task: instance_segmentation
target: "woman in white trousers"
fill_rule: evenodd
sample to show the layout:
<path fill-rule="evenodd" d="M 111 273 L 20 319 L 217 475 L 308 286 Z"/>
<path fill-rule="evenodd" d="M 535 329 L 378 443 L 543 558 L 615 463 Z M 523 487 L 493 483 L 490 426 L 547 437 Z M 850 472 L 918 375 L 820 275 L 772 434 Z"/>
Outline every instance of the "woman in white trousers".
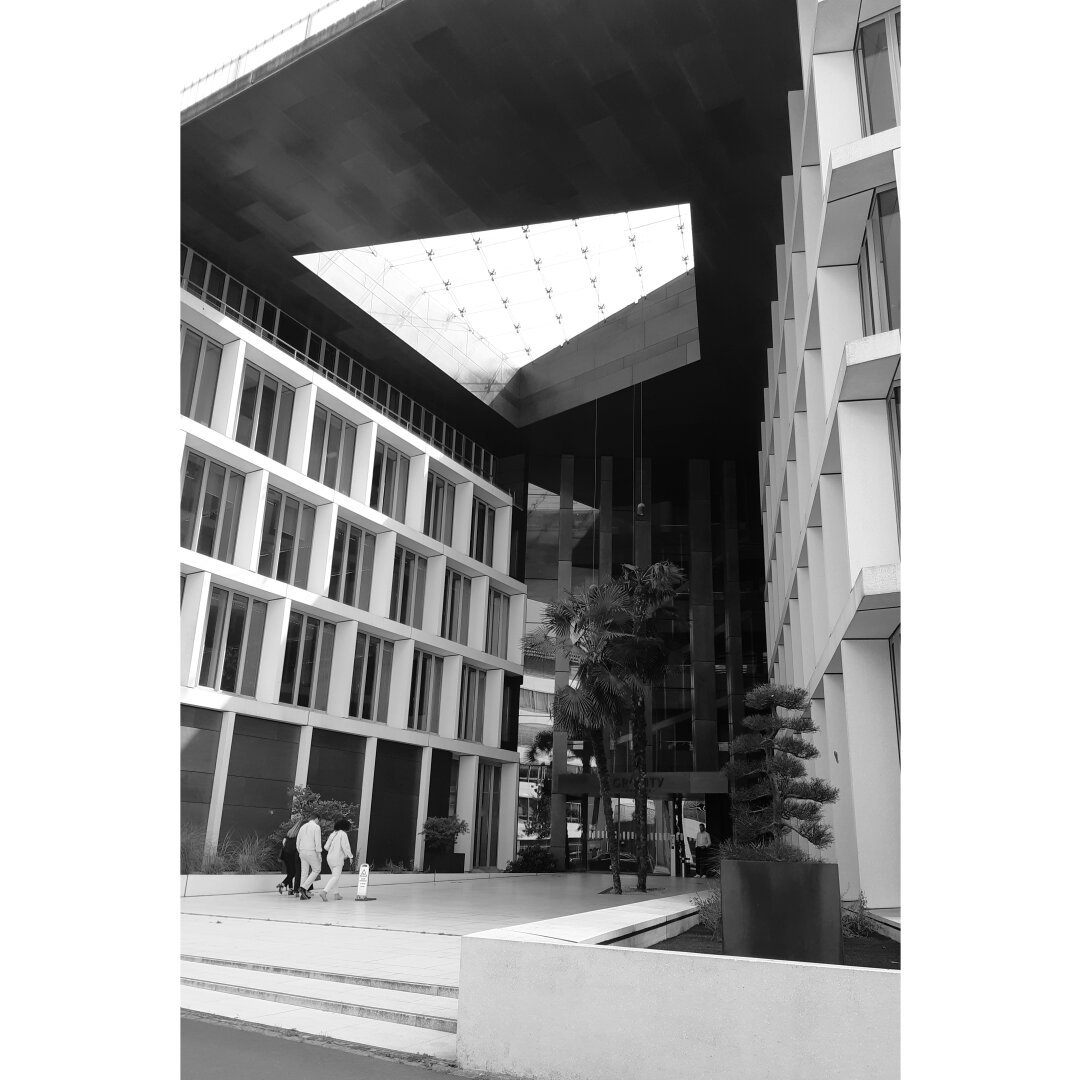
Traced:
<path fill-rule="evenodd" d="M 296 895 L 302 899 L 310 899 L 312 886 L 321 869 L 321 859 L 322 837 L 318 818 L 313 816 L 300 829 L 297 836 L 297 847 L 302 869 L 302 879 Z"/>
<path fill-rule="evenodd" d="M 347 833 L 352 824 L 346 819 L 341 819 L 336 823 L 332 832 L 325 845 L 328 865 L 332 874 L 320 894 L 322 901 L 327 901 L 330 893 L 334 891 L 334 900 L 342 900 L 341 894 L 335 891 L 337 887 L 345 862 L 352 858 L 352 853 L 349 843 Z"/>

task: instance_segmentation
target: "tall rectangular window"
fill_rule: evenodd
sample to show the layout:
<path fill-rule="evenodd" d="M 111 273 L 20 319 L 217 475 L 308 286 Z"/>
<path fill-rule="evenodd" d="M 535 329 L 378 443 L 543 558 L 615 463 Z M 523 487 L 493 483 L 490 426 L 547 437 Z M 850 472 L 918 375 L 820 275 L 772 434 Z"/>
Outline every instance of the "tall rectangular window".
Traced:
<path fill-rule="evenodd" d="M 509 621 L 509 597 L 493 589 L 489 591 L 485 651 L 504 659 L 507 658 Z"/>
<path fill-rule="evenodd" d="M 218 379 L 222 350 L 220 345 L 183 323 L 181 323 L 181 411 L 183 415 L 206 425 L 210 424 Z"/>
<path fill-rule="evenodd" d="M 399 622 L 407 624 L 419 629 L 422 623 L 427 564 L 426 559 L 407 549 L 397 545 L 394 556 L 389 617 Z"/>
<path fill-rule="evenodd" d="M 454 505 L 455 485 L 451 482 L 433 471 L 428 474 L 425 509 L 424 530 L 425 534 L 446 545 L 451 545 L 452 540 Z"/>
<path fill-rule="evenodd" d="M 259 565 L 259 573 L 307 589 L 307 583 L 315 521 L 315 508 L 275 489 L 268 488 L 265 506 Z"/>
<path fill-rule="evenodd" d="M 393 655 L 393 644 L 363 632 L 358 632 L 354 655 L 349 707 L 349 716 L 386 723 L 390 683 L 390 665 Z"/>
<path fill-rule="evenodd" d="M 233 561 L 244 481 L 243 474 L 189 449 L 185 457 L 181 501 L 181 546 L 224 561 Z"/>
<path fill-rule="evenodd" d="M 873 198 L 857 265 L 863 330 L 866 335 L 901 328 L 900 267 L 900 215 L 896 186 L 890 186 L 877 191 Z"/>
<path fill-rule="evenodd" d="M 467 644 L 471 582 L 469 578 L 459 572 L 450 569 L 446 570 L 441 631 L 442 636 L 463 645 Z"/>
<path fill-rule="evenodd" d="M 459 698 L 458 739 L 470 741 L 481 741 L 483 737 L 483 719 L 486 676 L 486 672 L 463 664 Z"/>
<path fill-rule="evenodd" d="M 489 566 L 493 565 L 495 510 L 480 500 L 474 497 L 472 511 L 470 549 L 471 557 Z"/>
<path fill-rule="evenodd" d="M 245 367 L 240 406 L 235 435 L 236 441 L 285 464 L 295 394 L 292 388 L 269 375 L 249 362 Z"/>
<path fill-rule="evenodd" d="M 369 608 L 376 537 L 355 525 L 339 518 L 335 532 L 328 598 L 366 610 Z"/>
<path fill-rule="evenodd" d="M 443 658 L 416 649 L 413 659 L 408 714 L 408 727 L 420 731 L 438 731 L 438 718 L 442 679 Z"/>
<path fill-rule="evenodd" d="M 279 702 L 325 711 L 327 703 L 333 651 L 334 625 L 309 615 L 295 611 L 289 616 Z"/>
<path fill-rule="evenodd" d="M 200 685 L 247 696 L 255 696 L 267 603 L 214 586 L 211 591 L 199 681 Z"/>
<path fill-rule="evenodd" d="M 315 414 L 309 455 L 307 476 L 349 496 L 351 489 L 353 464 L 357 431 L 356 425 L 317 404 Z"/>
<path fill-rule="evenodd" d="M 408 486 L 409 458 L 381 440 L 377 440 L 374 459 L 370 504 L 372 508 L 396 520 L 404 522 Z"/>
<path fill-rule="evenodd" d="M 900 121 L 900 10 L 895 10 L 868 22 L 857 30 L 855 53 L 863 130 L 865 136 L 897 126 Z"/>

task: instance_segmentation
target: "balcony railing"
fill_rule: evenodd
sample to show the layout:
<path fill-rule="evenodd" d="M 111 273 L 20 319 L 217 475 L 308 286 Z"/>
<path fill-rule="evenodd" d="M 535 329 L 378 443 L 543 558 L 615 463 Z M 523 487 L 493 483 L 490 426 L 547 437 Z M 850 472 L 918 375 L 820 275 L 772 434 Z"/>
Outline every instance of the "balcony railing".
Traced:
<path fill-rule="evenodd" d="M 187 246 L 181 244 L 181 285 L 187 291 L 297 359 L 488 481 L 494 482 L 495 459 L 492 454 L 321 337 L 251 290 Z"/>

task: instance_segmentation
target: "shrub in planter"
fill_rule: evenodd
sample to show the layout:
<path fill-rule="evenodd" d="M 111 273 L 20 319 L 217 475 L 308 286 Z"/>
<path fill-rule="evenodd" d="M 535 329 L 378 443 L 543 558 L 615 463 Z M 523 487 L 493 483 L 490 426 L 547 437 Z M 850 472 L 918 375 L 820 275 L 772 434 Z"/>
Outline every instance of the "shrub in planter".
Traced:
<path fill-rule="evenodd" d="M 449 817 L 430 817 L 426 819 L 421 831 L 425 838 L 426 849 L 431 852 L 452 852 L 458 836 L 469 832 L 469 824 L 462 819 L 455 816 Z"/>
<path fill-rule="evenodd" d="M 515 859 L 508 862 L 504 872 L 511 873 L 550 873 L 558 871 L 558 861 L 548 847 L 536 846 L 530 846 L 520 850 L 518 855 Z"/>

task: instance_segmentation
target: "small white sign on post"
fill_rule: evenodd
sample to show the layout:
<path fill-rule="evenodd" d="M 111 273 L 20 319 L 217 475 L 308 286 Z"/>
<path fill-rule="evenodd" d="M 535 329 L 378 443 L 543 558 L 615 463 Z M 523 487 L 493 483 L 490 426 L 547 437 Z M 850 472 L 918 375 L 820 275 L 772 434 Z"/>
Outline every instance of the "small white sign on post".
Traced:
<path fill-rule="evenodd" d="M 360 866 L 358 876 L 356 901 L 364 901 L 373 900 L 376 898 L 367 896 L 370 869 L 369 864 L 365 863 Z"/>

